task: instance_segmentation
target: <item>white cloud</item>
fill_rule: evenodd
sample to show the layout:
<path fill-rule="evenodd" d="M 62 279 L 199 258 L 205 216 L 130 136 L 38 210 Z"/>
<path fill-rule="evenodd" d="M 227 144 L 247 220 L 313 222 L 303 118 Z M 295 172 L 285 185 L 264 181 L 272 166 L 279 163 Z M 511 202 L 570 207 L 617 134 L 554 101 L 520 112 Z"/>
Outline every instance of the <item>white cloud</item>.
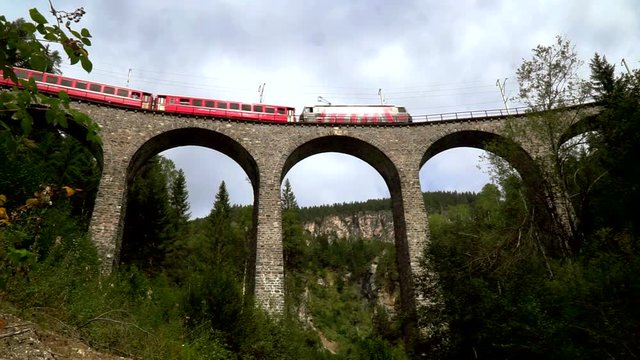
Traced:
<path fill-rule="evenodd" d="M 486 165 L 480 161 L 480 157 L 486 152 L 478 149 L 468 148 L 456 148 L 445 151 L 433 157 L 424 164 L 420 172 L 421 185 L 422 191 L 434 191 L 438 190 L 449 191 L 468 191 L 477 192 L 481 190 L 484 185 L 491 181 L 486 171 Z"/>

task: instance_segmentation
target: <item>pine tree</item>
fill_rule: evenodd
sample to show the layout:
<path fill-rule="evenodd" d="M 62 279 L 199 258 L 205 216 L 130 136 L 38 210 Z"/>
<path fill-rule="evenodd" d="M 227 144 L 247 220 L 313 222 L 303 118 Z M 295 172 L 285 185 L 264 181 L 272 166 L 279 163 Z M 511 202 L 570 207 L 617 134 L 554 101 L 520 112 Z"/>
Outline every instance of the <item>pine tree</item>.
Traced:
<path fill-rule="evenodd" d="M 289 180 L 287 179 L 284 185 L 281 196 L 282 216 L 283 248 L 285 267 L 288 269 L 300 268 L 302 264 L 306 251 L 306 243 L 302 233 L 304 233 L 302 223 L 300 219 L 299 208 Z"/>
<path fill-rule="evenodd" d="M 122 259 L 124 263 L 134 264 L 150 273 L 156 272 L 164 259 L 165 245 L 171 238 L 170 214 L 171 214 L 166 183 L 166 177 L 161 170 L 159 157 L 155 156 L 144 165 L 135 179 L 129 191 L 127 212 L 125 222 L 122 250 Z"/>
<path fill-rule="evenodd" d="M 282 192 L 281 201 L 282 207 L 284 210 L 291 209 L 297 209 L 299 208 L 294 194 L 290 183 L 288 179 L 285 180 L 284 188 Z"/>
<path fill-rule="evenodd" d="M 190 244 L 192 235 L 189 229 L 189 221 L 190 215 L 189 211 L 188 194 L 186 187 L 186 180 L 182 169 L 175 172 L 175 179 L 167 181 L 171 183 L 169 194 L 170 216 L 169 220 L 170 224 L 170 228 L 169 239 L 163 243 L 164 248 L 165 268 L 168 268 L 168 272 L 176 281 L 180 282 L 188 271 L 185 271 L 184 261 L 191 253 Z"/>
<path fill-rule="evenodd" d="M 179 169 L 175 178 L 171 183 L 170 190 L 170 196 L 169 201 L 173 211 L 173 215 L 179 226 L 185 226 L 189 220 L 190 214 L 189 210 L 190 208 L 188 200 L 188 192 L 186 186 L 186 180 L 183 169 Z"/>
<path fill-rule="evenodd" d="M 215 197 L 214 205 L 211 212 L 208 217 L 212 220 L 216 219 L 215 218 L 227 220 L 230 214 L 231 208 L 229 197 L 226 187 L 225 183 L 226 182 L 222 181 L 219 187 L 218 192 Z"/>
<path fill-rule="evenodd" d="M 165 175 L 167 183 L 167 188 L 170 189 L 173 187 L 173 184 L 178 175 L 178 171 L 176 168 L 175 164 L 172 160 L 161 155 L 158 155 L 158 160 L 161 171 Z"/>
<path fill-rule="evenodd" d="M 593 138 L 598 150 L 594 154 L 598 159 L 599 164 L 606 173 L 596 178 L 603 193 L 596 199 L 598 211 L 594 218 L 601 218 L 602 227 L 612 227 L 618 231 L 625 228 L 629 229 L 636 237 L 640 232 L 640 226 L 635 215 L 640 198 L 640 169 L 636 164 L 640 154 L 640 70 L 635 70 L 615 77 L 615 66 L 608 63 L 605 57 L 596 54 L 592 60 L 590 65 L 592 72 L 592 82 L 596 92 L 596 98 L 605 108 L 595 121 L 597 132 Z M 593 192 L 598 189 L 591 185 L 588 189 Z M 594 219 L 590 219 L 591 224 L 595 223 Z"/>
<path fill-rule="evenodd" d="M 215 197 L 213 208 L 207 219 L 208 223 L 207 246 L 204 247 L 209 252 L 208 256 L 212 264 L 218 267 L 230 267 L 236 276 L 241 276 L 244 272 L 246 257 L 248 252 L 246 242 L 241 233 L 234 224 L 231 214 L 232 209 L 224 180 L 220 185 L 218 192 Z"/>

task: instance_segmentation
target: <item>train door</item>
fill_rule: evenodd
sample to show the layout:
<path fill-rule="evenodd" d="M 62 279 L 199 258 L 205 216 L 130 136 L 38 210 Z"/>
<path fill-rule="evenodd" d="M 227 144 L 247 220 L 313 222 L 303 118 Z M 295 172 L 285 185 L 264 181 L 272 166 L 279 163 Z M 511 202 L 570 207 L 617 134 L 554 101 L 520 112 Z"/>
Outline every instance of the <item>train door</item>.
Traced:
<path fill-rule="evenodd" d="M 143 91 L 142 96 L 142 108 L 145 109 L 151 109 L 152 105 L 152 97 L 150 93 L 144 93 Z"/>
<path fill-rule="evenodd" d="M 295 109 L 293 108 L 287 108 L 287 121 L 290 122 L 296 122 L 295 111 Z"/>
<path fill-rule="evenodd" d="M 165 96 L 157 96 L 156 101 L 156 106 L 155 110 L 162 111 L 164 111 L 165 110 L 166 98 Z"/>

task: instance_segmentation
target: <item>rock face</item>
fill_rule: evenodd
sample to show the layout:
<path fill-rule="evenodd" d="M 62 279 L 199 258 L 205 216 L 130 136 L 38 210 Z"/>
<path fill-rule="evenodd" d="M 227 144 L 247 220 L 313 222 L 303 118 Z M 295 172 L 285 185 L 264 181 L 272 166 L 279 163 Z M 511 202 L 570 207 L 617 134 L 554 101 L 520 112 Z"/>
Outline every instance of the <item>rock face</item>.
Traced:
<path fill-rule="evenodd" d="M 382 211 L 368 212 L 359 212 L 348 215 L 329 215 L 304 224 L 305 231 L 315 237 L 326 235 L 331 240 L 343 238 L 358 238 L 375 239 L 393 243 L 394 236 L 393 231 L 393 223 L 391 211 Z"/>

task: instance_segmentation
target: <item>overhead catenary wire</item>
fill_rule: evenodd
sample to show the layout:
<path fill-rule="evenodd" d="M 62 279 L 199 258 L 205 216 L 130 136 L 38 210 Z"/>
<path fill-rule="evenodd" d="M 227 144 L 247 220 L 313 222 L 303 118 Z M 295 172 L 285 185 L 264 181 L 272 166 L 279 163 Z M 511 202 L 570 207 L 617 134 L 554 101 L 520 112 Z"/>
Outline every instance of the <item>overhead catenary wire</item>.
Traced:
<path fill-rule="evenodd" d="M 466 109 L 472 106 L 487 105 L 493 108 L 497 107 L 500 99 L 496 95 L 494 85 L 479 80 L 467 81 L 413 84 L 396 87 L 386 87 L 382 96 L 382 88 L 378 88 L 378 92 L 367 87 L 314 84 L 275 84 L 274 89 L 280 85 L 280 90 L 304 96 L 309 95 L 309 99 L 314 99 L 320 95 L 334 100 L 335 103 L 379 103 L 383 97 L 382 102 L 403 105 L 412 102 L 416 104 L 410 107 L 412 112 L 432 112 L 436 109 Z M 94 64 L 92 75 L 109 79 L 100 82 L 125 84 L 155 93 L 168 93 L 202 97 L 250 99 L 252 93 L 255 94 L 255 84 L 241 83 L 205 75 L 197 75 L 150 69 L 140 69 L 110 64 Z M 457 99 L 453 104 L 434 104 L 428 101 L 443 98 Z M 460 97 L 469 99 L 460 101 Z M 62 66 L 64 71 L 68 66 Z"/>

